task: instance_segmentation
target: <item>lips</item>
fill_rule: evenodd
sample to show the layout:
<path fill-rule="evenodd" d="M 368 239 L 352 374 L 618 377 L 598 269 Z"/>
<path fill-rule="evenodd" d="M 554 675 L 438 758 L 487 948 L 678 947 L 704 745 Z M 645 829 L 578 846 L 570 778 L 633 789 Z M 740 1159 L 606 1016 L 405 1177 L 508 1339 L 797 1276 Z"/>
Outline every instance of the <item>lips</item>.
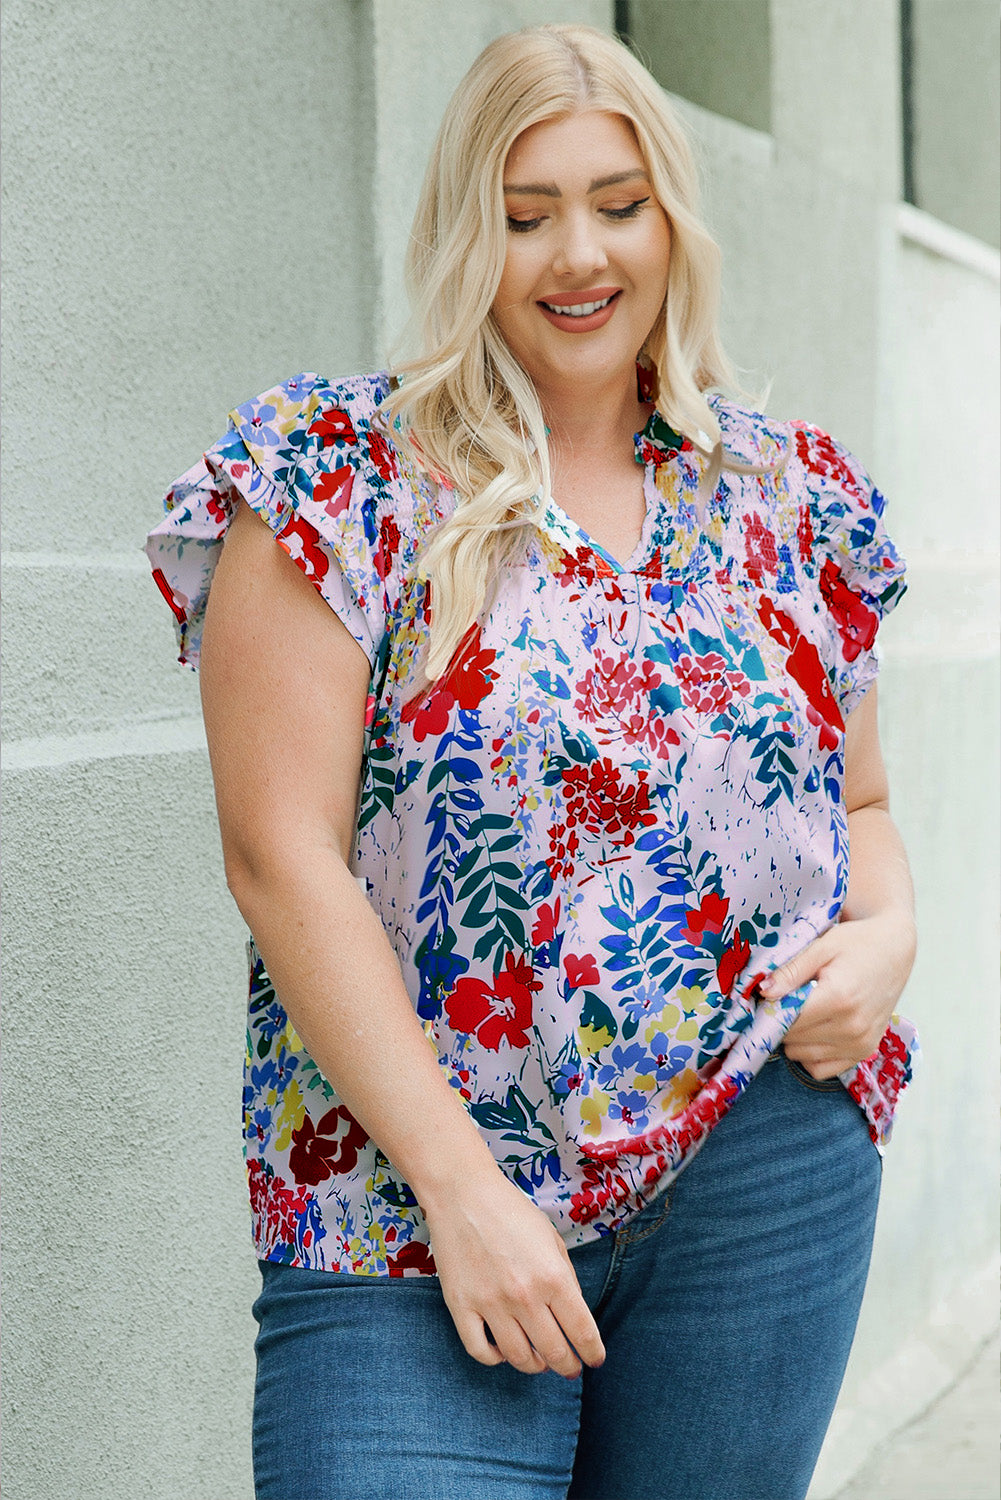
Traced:
<path fill-rule="evenodd" d="M 604 287 L 584 290 L 584 292 L 558 293 L 547 299 L 539 299 L 536 304 L 548 321 L 563 331 L 578 332 L 588 332 L 604 325 L 612 315 L 621 294 L 621 288 Z"/>

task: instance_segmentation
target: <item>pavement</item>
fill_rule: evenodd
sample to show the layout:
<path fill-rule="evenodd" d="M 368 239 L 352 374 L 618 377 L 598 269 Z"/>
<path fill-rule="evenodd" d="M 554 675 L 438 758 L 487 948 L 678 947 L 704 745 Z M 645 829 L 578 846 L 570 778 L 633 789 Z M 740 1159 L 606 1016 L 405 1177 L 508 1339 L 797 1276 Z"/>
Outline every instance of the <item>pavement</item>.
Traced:
<path fill-rule="evenodd" d="M 999 1357 L 1001 1353 L 1001 1334 L 994 1334 L 959 1378 L 935 1403 L 894 1436 L 867 1463 L 848 1486 L 837 1492 L 836 1500 L 1001 1500 L 1001 1479 L 999 1475 L 999 1442 L 1001 1438 L 1001 1394 L 999 1390 Z"/>

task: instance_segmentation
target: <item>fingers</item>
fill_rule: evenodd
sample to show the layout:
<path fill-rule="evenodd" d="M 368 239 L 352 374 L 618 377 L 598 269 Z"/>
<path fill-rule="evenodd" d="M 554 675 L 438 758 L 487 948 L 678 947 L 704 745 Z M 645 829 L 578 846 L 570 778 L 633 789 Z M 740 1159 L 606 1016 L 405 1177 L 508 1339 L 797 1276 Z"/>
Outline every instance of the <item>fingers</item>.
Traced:
<path fill-rule="evenodd" d="M 562 1329 L 549 1308 L 540 1308 L 531 1319 L 531 1340 L 527 1338 L 522 1329 L 518 1331 L 542 1369 L 548 1369 L 568 1379 L 575 1378 L 581 1374 L 581 1362 L 565 1337 Z M 524 1370 L 525 1366 L 520 1363 L 514 1367 Z"/>
<path fill-rule="evenodd" d="M 818 981 L 786 1036 L 786 1051 L 800 1061 L 829 1063 L 845 1058 L 857 1061 L 872 1054 L 878 1047 L 886 1025 L 884 1007 L 839 976 L 833 970 Z"/>
<path fill-rule="evenodd" d="M 605 1361 L 606 1353 L 598 1327 L 577 1286 L 575 1277 L 573 1293 L 563 1298 L 554 1299 L 550 1309 L 561 1331 L 583 1363 L 595 1369 Z"/>
<path fill-rule="evenodd" d="M 826 1081 L 835 1078 L 855 1065 L 860 1060 L 843 1057 L 818 1059 L 808 1056 L 795 1055 L 787 1050 L 787 1055 L 798 1064 L 818 1082 Z"/>
<path fill-rule="evenodd" d="M 538 1374 L 550 1370 L 568 1379 L 581 1375 L 582 1359 L 591 1366 L 601 1365 L 606 1355 L 595 1321 L 578 1291 L 576 1297 L 554 1293 L 554 1301 L 561 1310 L 559 1317 L 552 1306 L 534 1300 L 527 1288 L 512 1296 L 507 1311 L 498 1308 L 466 1312 L 452 1316 L 467 1353 L 485 1366 L 506 1362 L 523 1374 Z"/>
<path fill-rule="evenodd" d="M 453 1313 L 453 1320 L 460 1338 L 468 1354 L 480 1363 L 487 1366 L 495 1366 L 504 1362 L 504 1356 L 492 1341 L 482 1320 L 474 1314 L 470 1313 L 464 1316 Z"/>
<path fill-rule="evenodd" d="M 768 1000 L 780 1000 L 818 976 L 821 969 L 831 956 L 831 946 L 828 940 L 828 934 L 824 934 L 794 956 L 770 972 L 758 985 L 759 992 Z"/>
<path fill-rule="evenodd" d="M 443 1199 L 427 1217 L 444 1299 L 467 1352 L 480 1363 L 492 1366 L 504 1361 L 528 1375 L 550 1370 L 571 1379 L 579 1376 L 582 1360 L 597 1366 L 605 1357 L 600 1335 L 582 1294 L 570 1256 L 555 1226 L 500 1171 L 474 1184 L 464 1196 Z"/>

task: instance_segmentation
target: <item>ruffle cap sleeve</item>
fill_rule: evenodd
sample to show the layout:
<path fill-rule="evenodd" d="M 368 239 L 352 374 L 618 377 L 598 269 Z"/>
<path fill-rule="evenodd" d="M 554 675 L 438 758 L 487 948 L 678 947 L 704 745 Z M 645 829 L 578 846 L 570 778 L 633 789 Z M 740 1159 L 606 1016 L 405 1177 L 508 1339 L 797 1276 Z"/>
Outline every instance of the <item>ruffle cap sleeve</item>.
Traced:
<path fill-rule="evenodd" d="M 399 488 L 389 483 L 398 476 L 394 449 L 372 423 L 373 412 L 390 388 L 385 375 L 359 376 L 331 386 L 314 374 L 302 374 L 232 410 L 229 431 L 174 483 L 164 499 L 166 518 L 150 532 L 146 546 L 155 580 L 175 615 L 180 660 L 194 668 L 198 663 L 206 602 L 221 545 L 238 500 L 241 496 L 271 528 L 276 541 L 308 577 L 373 663 L 393 604 L 393 556 L 400 539 Z"/>
<path fill-rule="evenodd" d="M 905 563 L 888 536 L 883 519 L 885 501 L 856 457 L 822 430 L 802 422 L 790 423 L 791 461 L 801 466 L 806 496 L 799 510 L 798 542 L 801 556 L 815 577 L 830 623 L 835 659 L 832 685 L 842 713 L 847 715 L 859 704 L 878 673 L 877 633 L 882 620 L 896 605 L 905 591 Z"/>

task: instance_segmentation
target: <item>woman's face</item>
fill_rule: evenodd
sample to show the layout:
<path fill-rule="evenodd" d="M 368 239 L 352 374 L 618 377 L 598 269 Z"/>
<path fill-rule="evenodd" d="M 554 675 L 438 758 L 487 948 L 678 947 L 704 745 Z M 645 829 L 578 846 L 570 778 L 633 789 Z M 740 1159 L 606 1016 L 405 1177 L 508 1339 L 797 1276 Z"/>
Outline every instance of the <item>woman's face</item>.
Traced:
<path fill-rule="evenodd" d="M 543 396 L 571 386 L 580 391 L 634 378 L 634 361 L 662 308 L 666 292 L 670 242 L 669 220 L 654 194 L 632 127 L 621 115 L 590 110 L 528 127 L 515 141 L 505 163 L 504 184 L 507 219 L 507 252 L 502 276 L 492 307 L 493 318 L 506 342 Z"/>

